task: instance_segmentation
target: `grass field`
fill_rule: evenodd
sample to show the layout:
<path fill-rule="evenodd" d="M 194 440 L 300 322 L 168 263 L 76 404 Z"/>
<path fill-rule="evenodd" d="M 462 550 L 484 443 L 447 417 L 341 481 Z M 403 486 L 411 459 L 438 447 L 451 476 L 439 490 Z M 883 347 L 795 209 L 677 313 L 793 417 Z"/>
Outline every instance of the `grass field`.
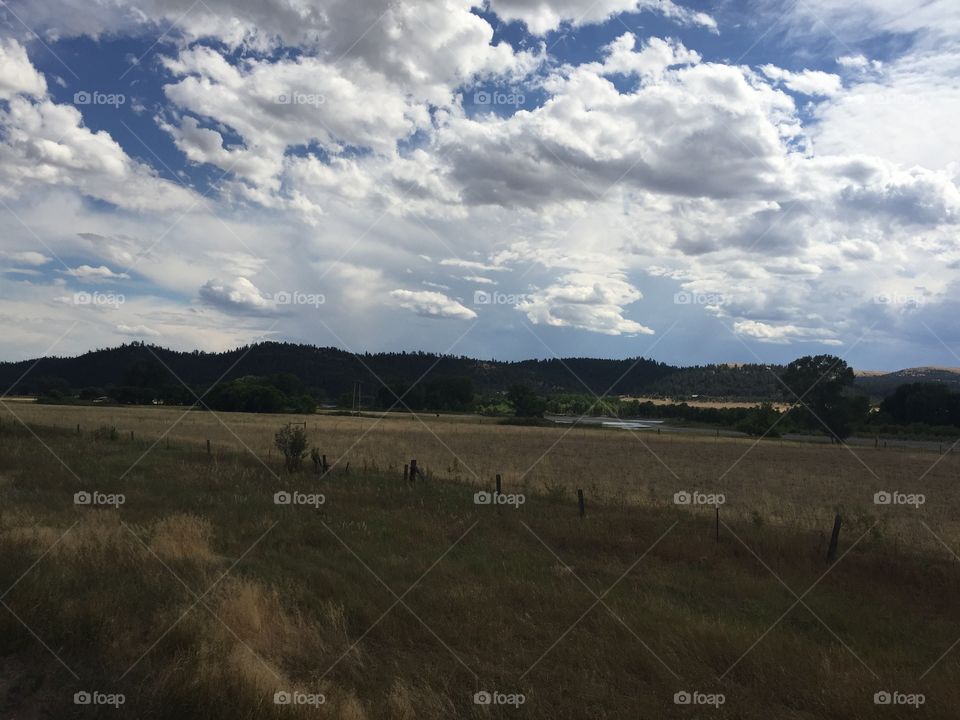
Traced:
<path fill-rule="evenodd" d="M 948 548 L 958 548 L 957 456 L 925 452 L 858 450 L 797 444 L 577 429 L 499 426 L 468 417 L 305 417 L 311 441 L 336 464 L 326 476 L 286 472 L 271 445 L 273 433 L 293 417 L 189 413 L 164 437 L 183 410 L 57 407 L 5 401 L 0 443 L 0 717 L 296 718 L 792 718 L 957 717 L 960 650 L 945 654 L 960 634 L 960 569 Z M 674 505 L 673 494 L 681 490 L 725 493 L 718 543 L 713 509 Z M 474 504 L 477 487 L 491 488 L 493 473 L 503 474 L 504 492 L 527 495 L 518 508 Z M 883 489 L 926 494 L 921 508 L 873 505 L 873 493 Z M 924 695 L 922 708 L 875 706 L 874 694 L 883 692 Z M 827 536 L 837 508 L 844 518 L 837 563 L 825 563 Z M 124 497 L 118 508 L 74 504 L 80 491 Z M 121 706 L 73 704 L 77 692 L 102 693 L 94 701 L 124 698 Z M 415 457 L 427 476 L 404 485 L 401 467 Z M 300 492 L 300 499 L 311 504 L 276 505 L 277 491 Z M 691 706 L 674 703 L 677 692 L 702 693 Z M 117 439 L 93 437 L 100 425 L 116 425 Z M 502 704 L 475 704 L 476 692 L 492 692 Z M 586 518 L 579 518 L 575 491 L 586 490 Z M 292 693 L 298 704 L 275 704 L 276 693 Z"/>

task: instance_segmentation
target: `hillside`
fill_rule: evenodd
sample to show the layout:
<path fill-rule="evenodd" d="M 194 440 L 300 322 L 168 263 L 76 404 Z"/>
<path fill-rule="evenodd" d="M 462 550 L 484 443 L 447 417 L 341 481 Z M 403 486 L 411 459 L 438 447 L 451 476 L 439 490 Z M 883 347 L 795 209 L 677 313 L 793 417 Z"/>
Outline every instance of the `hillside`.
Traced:
<path fill-rule="evenodd" d="M 898 386 L 909 383 L 926 382 L 941 382 L 956 390 L 960 390 L 960 369 L 936 367 L 920 367 L 899 370 L 895 372 L 857 376 L 855 386 L 873 397 L 881 398 L 892 394 Z"/>
<path fill-rule="evenodd" d="M 266 342 L 221 353 L 181 352 L 137 343 L 93 351 L 71 358 L 48 358 L 0 364 L 0 383 L 5 389 L 17 382 L 12 394 L 36 394 L 52 383 L 75 390 L 87 387 L 101 388 L 123 386 L 155 388 L 180 385 L 180 381 L 201 390 L 217 382 L 252 375 L 294 374 L 315 396 L 333 399 L 352 393 L 355 382 L 362 382 L 364 397 L 372 397 L 383 384 L 409 384 L 421 379 L 464 377 L 471 379 L 477 392 L 486 393 L 504 390 L 514 383 L 525 383 L 542 394 L 586 392 L 624 394 L 641 392 L 657 380 L 677 371 L 674 367 L 648 359 L 610 360 L 579 358 L 506 362 L 424 353 L 384 353 L 356 355 L 339 349 L 286 343 Z"/>
<path fill-rule="evenodd" d="M 76 357 L 55 357 L 0 363 L 0 385 L 11 394 L 38 394 L 54 387 L 75 392 L 85 388 L 180 388 L 182 382 L 201 392 L 213 384 L 247 376 L 294 375 L 310 395 L 322 400 L 336 400 L 352 393 L 355 383 L 361 383 L 365 400 L 371 401 L 384 383 L 394 386 L 445 378 L 470 378 L 477 394 L 501 393 L 514 383 L 526 384 L 542 395 L 567 393 L 580 394 L 640 395 L 685 398 L 692 396 L 756 401 L 782 399 L 777 378 L 783 367 L 754 364 L 725 364 L 679 367 L 643 358 L 617 360 L 584 358 L 536 359 L 510 362 L 428 353 L 381 353 L 356 355 L 338 348 L 267 342 L 219 353 L 181 352 L 135 342 L 112 348 L 95 350 Z M 884 373 L 858 374 L 855 387 L 876 398 L 886 397 L 902 384 L 921 381 L 940 381 L 960 390 L 960 372 L 951 369 L 927 367 Z"/>

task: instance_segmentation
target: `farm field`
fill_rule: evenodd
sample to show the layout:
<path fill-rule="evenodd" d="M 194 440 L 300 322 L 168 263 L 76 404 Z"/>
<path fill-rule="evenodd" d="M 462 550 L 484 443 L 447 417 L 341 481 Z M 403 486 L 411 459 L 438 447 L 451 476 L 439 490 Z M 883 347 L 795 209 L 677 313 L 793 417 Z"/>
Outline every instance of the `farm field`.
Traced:
<path fill-rule="evenodd" d="M 180 411 L 170 408 L 121 409 L 54 407 L 7 401 L 0 430 L 0 717 L 273 718 L 633 718 L 642 717 L 793 718 L 956 717 L 960 657 L 950 650 L 960 631 L 960 567 L 947 549 L 956 545 L 956 456 L 900 451 L 850 451 L 821 446 L 681 436 L 636 438 L 619 431 L 499 426 L 464 417 L 387 418 L 307 417 L 308 435 L 334 465 L 324 477 L 314 474 L 309 458 L 301 472 L 289 473 L 270 446 L 274 432 L 294 417 L 192 413 L 160 440 Z M 928 501 L 918 509 L 872 505 L 878 482 L 860 459 L 892 490 L 925 492 Z M 683 490 L 726 494 L 717 529 L 713 508 L 674 505 L 673 494 Z M 502 473 L 505 495 L 525 494 L 522 504 L 476 505 L 477 487 L 491 489 L 493 473 Z M 836 563 L 825 562 L 827 536 L 838 507 L 844 519 Z M 77 692 L 124 699 L 120 708 L 75 706 Z M 886 692 L 906 702 L 922 692 L 923 707 L 877 707 L 874 694 Z M 403 481 L 402 464 L 416 457 L 426 473 L 411 485 Z M 76 505 L 76 492 L 89 492 L 114 506 Z M 579 518 L 575 489 L 586 492 L 586 515 Z M 276 504 L 276 492 L 294 493 L 293 504 Z M 116 426 L 116 436 L 96 432 L 102 424 Z"/>

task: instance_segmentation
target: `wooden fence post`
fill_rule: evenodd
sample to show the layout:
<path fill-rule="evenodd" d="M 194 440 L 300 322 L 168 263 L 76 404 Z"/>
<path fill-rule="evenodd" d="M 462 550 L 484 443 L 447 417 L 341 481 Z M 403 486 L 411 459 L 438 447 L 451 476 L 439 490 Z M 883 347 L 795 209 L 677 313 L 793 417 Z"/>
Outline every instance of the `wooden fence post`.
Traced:
<path fill-rule="evenodd" d="M 132 442 L 134 439 L 134 432 L 132 429 L 130 432 L 130 438 Z"/>
<path fill-rule="evenodd" d="M 403 481 L 405 484 L 408 482 L 409 474 L 409 465 L 405 463 L 403 470 Z"/>
<path fill-rule="evenodd" d="M 206 450 L 208 455 L 212 454 L 211 453 L 211 446 L 210 441 L 208 438 L 206 441 Z"/>
<path fill-rule="evenodd" d="M 79 436 L 81 435 L 80 424 L 78 423 L 76 427 L 76 432 L 77 436 Z"/>
<path fill-rule="evenodd" d="M 579 515 L 581 519 L 585 517 L 585 507 L 584 494 L 582 488 L 577 490 L 579 510 Z"/>
<path fill-rule="evenodd" d="M 409 481 L 411 484 L 415 482 L 418 471 L 416 459 L 411 459 L 410 464 L 410 468 Z"/>
<path fill-rule="evenodd" d="M 841 518 L 840 514 L 836 514 L 827 555 L 827 561 L 831 563 L 835 560 L 841 526 Z"/>
<path fill-rule="evenodd" d="M 500 495 L 502 493 L 501 476 L 500 474 L 496 474 L 496 495 Z"/>
<path fill-rule="evenodd" d="M 720 523 L 719 510 L 720 508 L 718 504 L 715 509 L 715 542 L 719 544 L 720 536 Z"/>

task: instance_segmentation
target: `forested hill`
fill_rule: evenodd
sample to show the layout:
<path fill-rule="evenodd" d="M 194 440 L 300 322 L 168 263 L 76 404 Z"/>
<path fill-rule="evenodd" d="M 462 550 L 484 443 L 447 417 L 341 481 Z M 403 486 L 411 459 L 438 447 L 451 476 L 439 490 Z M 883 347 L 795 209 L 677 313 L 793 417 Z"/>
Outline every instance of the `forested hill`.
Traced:
<path fill-rule="evenodd" d="M 309 391 L 322 398 L 335 399 L 352 392 L 355 382 L 362 382 L 364 395 L 374 395 L 383 382 L 393 385 L 410 384 L 421 378 L 469 377 L 478 393 L 501 391 L 515 383 L 526 384 L 542 393 L 588 391 L 581 381 L 594 392 L 602 393 L 613 387 L 611 392 L 625 394 L 639 391 L 677 369 L 651 360 L 613 360 L 573 359 L 504 362 L 422 353 L 401 353 L 353 354 L 336 348 L 268 342 L 220 353 L 178 352 L 138 343 L 90 352 L 74 358 L 42 358 L 12 392 L 20 394 L 37 394 L 52 380 L 61 380 L 73 390 L 91 386 L 102 388 L 124 386 L 158 388 L 183 383 L 200 390 L 220 381 L 248 376 L 295 375 Z M 34 361 L 0 364 L 0 386 L 9 387 Z"/>
<path fill-rule="evenodd" d="M 338 349 L 285 343 L 267 342 L 220 353 L 179 352 L 140 343 L 93 351 L 71 358 L 51 357 L 28 361 L 0 363 L 0 386 L 12 394 L 40 394 L 53 386 L 78 391 L 84 388 L 177 388 L 182 382 L 200 391 L 215 383 L 247 376 L 295 375 L 314 398 L 335 400 L 353 391 L 354 383 L 362 382 L 364 396 L 373 396 L 384 382 L 393 386 L 440 378 L 470 378 L 477 393 L 491 393 L 505 390 L 514 383 L 526 384 L 540 394 L 583 393 L 626 395 L 654 394 L 679 397 L 698 394 L 703 396 L 758 399 L 776 397 L 778 386 L 770 368 L 759 365 L 732 366 L 720 365 L 680 368 L 643 358 L 620 360 L 576 358 L 507 362 L 423 353 L 382 353 L 357 355 Z"/>

